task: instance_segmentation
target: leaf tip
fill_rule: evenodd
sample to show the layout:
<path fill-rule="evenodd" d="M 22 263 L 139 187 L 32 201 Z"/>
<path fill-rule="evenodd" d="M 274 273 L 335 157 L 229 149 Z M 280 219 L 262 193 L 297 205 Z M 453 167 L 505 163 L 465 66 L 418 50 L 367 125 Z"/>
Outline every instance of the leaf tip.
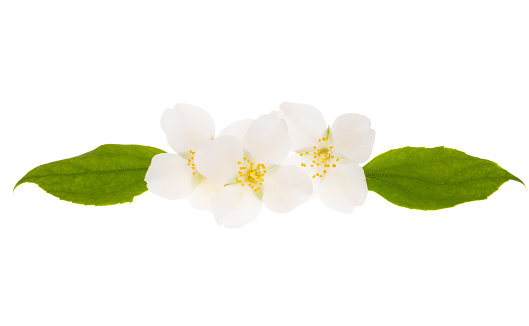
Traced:
<path fill-rule="evenodd" d="M 21 179 L 17 182 L 12 190 L 14 194 L 16 188 L 20 185 L 26 182 L 27 181 L 22 181 L 25 179 L 23 178 Z"/>
<path fill-rule="evenodd" d="M 527 187 L 522 180 L 516 177 L 515 178 L 514 180 L 520 182 L 526 189 L 527 191 Z"/>
<path fill-rule="evenodd" d="M 522 184 L 526 189 L 527 191 L 527 187 L 523 181 L 514 175 L 510 173 L 508 174 L 511 176 L 511 180 L 516 181 Z"/>

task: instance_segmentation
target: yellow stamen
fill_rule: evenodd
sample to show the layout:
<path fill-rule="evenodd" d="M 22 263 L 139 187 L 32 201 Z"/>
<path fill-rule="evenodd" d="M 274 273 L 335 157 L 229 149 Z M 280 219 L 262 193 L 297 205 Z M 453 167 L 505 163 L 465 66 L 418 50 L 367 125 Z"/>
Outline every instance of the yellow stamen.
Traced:
<path fill-rule="evenodd" d="M 242 186 L 248 185 L 247 186 L 252 189 L 256 192 L 262 189 L 257 185 L 262 185 L 264 175 L 266 174 L 266 168 L 264 164 L 251 162 L 251 160 L 246 157 L 243 158 L 245 164 L 239 167 L 238 176 L 235 181 Z M 240 161 L 238 164 L 242 164 Z"/>
<path fill-rule="evenodd" d="M 328 173 L 328 168 L 335 168 L 336 164 L 335 163 L 339 161 L 339 158 L 335 158 L 332 152 L 333 146 L 326 147 L 322 147 L 318 148 L 318 146 L 313 146 L 314 150 L 313 152 L 305 152 L 305 154 L 300 154 L 300 156 L 307 155 L 311 154 L 311 158 L 304 160 L 301 164 L 302 167 L 306 167 L 310 159 L 311 165 L 310 163 L 310 167 L 316 169 L 317 173 L 312 176 L 314 178 L 318 177 L 322 178 L 324 174 Z M 329 137 L 325 137 L 318 139 L 318 143 L 329 141 Z"/>

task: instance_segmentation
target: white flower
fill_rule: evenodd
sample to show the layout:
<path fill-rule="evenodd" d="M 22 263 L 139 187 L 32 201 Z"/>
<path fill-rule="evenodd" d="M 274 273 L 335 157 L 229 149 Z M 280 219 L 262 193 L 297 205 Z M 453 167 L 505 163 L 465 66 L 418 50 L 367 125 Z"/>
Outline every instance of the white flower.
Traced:
<path fill-rule="evenodd" d="M 196 149 L 195 162 L 198 171 L 213 183 L 223 185 L 222 189 L 211 197 L 211 207 L 217 223 L 229 227 L 240 227 L 254 220 L 258 215 L 263 203 L 270 210 L 280 213 L 288 212 L 309 199 L 312 192 L 312 184 L 309 177 L 297 166 L 281 166 L 289 151 L 291 146 L 286 125 L 283 121 L 271 115 L 264 115 L 255 120 L 244 120 L 233 124 L 220 133 L 217 139 L 203 143 Z"/>
<path fill-rule="evenodd" d="M 370 128 L 371 124 L 369 119 L 362 115 L 349 113 L 338 116 L 331 127 L 327 126 L 321 113 L 315 108 L 309 105 L 292 103 L 282 103 L 276 115 L 286 122 L 292 143 L 292 150 L 299 154 L 300 164 L 319 185 L 319 195 L 324 204 L 333 209 L 347 213 L 352 212 L 355 206 L 361 206 L 365 201 L 368 191 L 364 173 L 359 164 L 366 161 L 371 154 L 375 136 L 375 131 Z"/>
<path fill-rule="evenodd" d="M 196 170 L 194 161 L 196 148 L 203 142 L 211 140 L 215 133 L 215 126 L 212 117 L 203 109 L 187 104 L 178 104 L 172 109 L 167 109 L 163 114 L 161 120 L 161 126 L 166 135 L 169 144 L 177 154 L 164 153 L 154 156 L 145 177 L 147 187 L 151 192 L 168 199 L 178 199 L 190 196 L 189 199 L 192 205 L 200 209 L 211 210 L 209 198 L 221 188 L 213 184 L 206 179 Z"/>

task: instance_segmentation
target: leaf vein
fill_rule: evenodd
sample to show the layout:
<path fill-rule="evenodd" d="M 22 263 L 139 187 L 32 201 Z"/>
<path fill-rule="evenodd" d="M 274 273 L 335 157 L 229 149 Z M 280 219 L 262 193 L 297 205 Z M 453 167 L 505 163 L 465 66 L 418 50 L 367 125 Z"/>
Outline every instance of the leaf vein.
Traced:
<path fill-rule="evenodd" d="M 90 174 L 106 174 L 123 172 L 134 171 L 143 170 L 147 170 L 147 168 L 134 168 L 130 169 L 119 169 L 115 170 L 97 171 L 89 171 L 81 173 L 59 173 L 43 175 L 35 176 L 28 177 L 27 179 L 43 178 L 47 177 L 62 176 L 80 176 Z"/>

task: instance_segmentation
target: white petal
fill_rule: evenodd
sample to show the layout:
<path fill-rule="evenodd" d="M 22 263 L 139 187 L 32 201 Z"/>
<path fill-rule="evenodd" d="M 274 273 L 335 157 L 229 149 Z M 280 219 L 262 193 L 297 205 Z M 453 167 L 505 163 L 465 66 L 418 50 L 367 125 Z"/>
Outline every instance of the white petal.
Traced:
<path fill-rule="evenodd" d="M 241 227 L 255 220 L 258 215 L 262 205 L 261 201 L 257 198 L 252 189 L 235 184 L 223 187 L 217 194 L 212 197 L 211 202 L 213 213 L 218 224 L 232 228 Z"/>
<path fill-rule="evenodd" d="M 263 182 L 263 195 L 262 200 L 266 207 L 272 211 L 279 213 L 283 213 L 288 212 L 308 200 L 312 193 L 313 189 L 311 179 L 300 168 L 293 166 L 278 166 L 268 171 Z"/>
<path fill-rule="evenodd" d="M 163 114 L 161 120 L 161 126 L 166 135 L 168 143 L 172 147 L 174 151 L 186 157 L 188 156 L 190 150 L 195 150 L 199 144 L 214 137 L 215 131 L 214 121 L 208 112 L 198 107 L 187 104 L 178 104 L 172 109 L 167 109 Z"/>
<path fill-rule="evenodd" d="M 253 120 L 251 119 L 245 119 L 233 123 L 224 128 L 218 135 L 217 137 L 226 136 L 232 136 L 239 140 L 243 145 L 244 141 L 244 138 L 249 127 Z"/>
<path fill-rule="evenodd" d="M 292 143 L 292 151 L 298 151 L 309 148 L 311 148 L 316 143 L 318 139 L 325 136 L 327 128 L 325 121 L 320 111 L 309 105 L 285 102 L 280 105 L 280 110 L 278 115 L 286 122 Z"/>
<path fill-rule="evenodd" d="M 375 138 L 375 131 L 370 128 L 371 124 L 370 120 L 363 115 L 348 113 L 337 117 L 331 128 L 330 137 L 330 141 L 334 148 L 333 152 L 339 153 L 339 156 L 348 158 L 353 163 L 359 164 L 368 160 L 372 152 L 373 145 Z"/>
<path fill-rule="evenodd" d="M 362 205 L 365 201 L 368 191 L 365 176 L 362 168 L 355 164 L 340 164 L 335 168 L 329 168 L 322 181 L 319 195 L 323 203 L 329 207 L 340 212 L 349 213 L 353 211 L 354 207 Z"/>
<path fill-rule="evenodd" d="M 323 168 L 314 168 L 310 167 L 310 164 L 305 164 L 305 167 L 300 164 L 306 162 L 305 160 L 297 154 L 291 154 L 293 155 L 288 155 L 281 165 L 282 166 L 287 166 L 289 165 L 297 167 L 305 173 L 309 178 L 312 182 L 313 189 L 312 194 L 309 199 L 313 197 L 319 193 L 320 184 L 321 182 L 321 178 L 313 178 L 311 177 L 317 173 L 322 173 Z"/>
<path fill-rule="evenodd" d="M 260 117 L 252 122 L 246 134 L 244 145 L 244 149 L 250 154 L 251 158 L 254 163 L 259 163 L 275 165 L 282 163 L 290 150 L 291 144 L 285 122 L 272 115 L 268 114 Z"/>
<path fill-rule="evenodd" d="M 299 154 L 295 153 L 290 153 L 281 164 L 282 166 L 285 165 L 291 165 L 299 167 L 301 166 L 301 163 L 303 163 L 303 159 Z"/>
<path fill-rule="evenodd" d="M 204 178 L 189 197 L 189 201 L 195 208 L 212 212 L 211 203 L 211 199 L 216 193 L 220 191 L 223 187 L 222 185 L 214 184 L 206 178 Z"/>
<path fill-rule="evenodd" d="M 178 155 L 174 154 L 163 153 L 154 156 L 149 167 L 145 177 L 148 189 L 155 194 L 168 199 L 178 199 L 190 195 L 200 177 L 198 176 L 193 177 L 191 168 L 187 165 L 187 161 Z"/>
<path fill-rule="evenodd" d="M 242 160 L 244 154 L 242 145 L 236 138 L 229 136 L 224 136 L 216 139 L 204 142 L 196 149 L 195 157 L 194 159 L 197 171 L 214 183 L 223 185 L 230 183 L 235 182 L 235 178 L 238 168 L 237 162 Z"/>

